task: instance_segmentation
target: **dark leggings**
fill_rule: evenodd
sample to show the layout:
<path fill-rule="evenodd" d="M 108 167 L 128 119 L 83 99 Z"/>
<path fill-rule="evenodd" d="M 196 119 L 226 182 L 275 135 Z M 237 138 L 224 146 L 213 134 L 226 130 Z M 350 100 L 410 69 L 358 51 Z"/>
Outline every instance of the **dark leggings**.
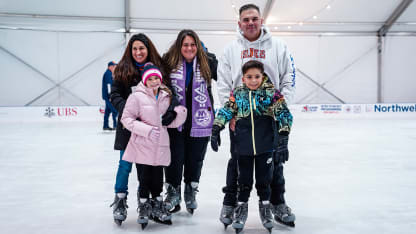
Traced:
<path fill-rule="evenodd" d="M 139 177 L 140 183 L 140 190 L 139 192 L 140 198 L 149 198 L 150 193 L 151 194 L 153 199 L 154 198 L 159 197 L 163 190 L 163 166 L 153 166 L 141 164 L 137 164 L 141 167 L 141 172 Z"/>

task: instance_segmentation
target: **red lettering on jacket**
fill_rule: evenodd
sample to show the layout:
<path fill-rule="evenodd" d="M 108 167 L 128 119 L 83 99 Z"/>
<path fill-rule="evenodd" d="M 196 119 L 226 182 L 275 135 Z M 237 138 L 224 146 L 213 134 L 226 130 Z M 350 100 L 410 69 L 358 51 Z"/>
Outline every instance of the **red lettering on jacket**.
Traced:
<path fill-rule="evenodd" d="M 250 49 L 242 50 L 241 53 L 241 57 L 242 59 L 247 58 L 260 58 L 264 59 L 266 58 L 266 54 L 265 50 L 260 50 L 252 48 L 248 48 Z"/>

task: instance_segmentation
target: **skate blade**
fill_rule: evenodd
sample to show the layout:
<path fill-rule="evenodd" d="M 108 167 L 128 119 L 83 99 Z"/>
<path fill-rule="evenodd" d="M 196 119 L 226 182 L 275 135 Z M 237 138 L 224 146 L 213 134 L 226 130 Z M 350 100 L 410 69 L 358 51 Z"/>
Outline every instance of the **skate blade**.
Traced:
<path fill-rule="evenodd" d="M 122 220 L 120 220 L 114 219 L 114 222 L 119 226 L 121 226 L 122 222 Z"/>
<path fill-rule="evenodd" d="M 272 228 L 267 228 L 267 230 L 270 232 L 268 233 L 272 233 Z"/>
<path fill-rule="evenodd" d="M 190 208 L 187 208 L 187 210 L 192 216 L 194 213 L 194 209 Z"/>
<path fill-rule="evenodd" d="M 230 225 L 228 224 L 223 223 L 224 227 L 224 230 L 227 230 L 227 227 Z"/>
<path fill-rule="evenodd" d="M 284 222 L 278 219 L 276 219 L 277 222 L 283 225 L 294 228 L 295 227 L 295 223 L 293 222 Z"/>
<path fill-rule="evenodd" d="M 237 234 L 239 233 L 244 229 L 240 228 L 235 228 L 235 233 Z"/>
<path fill-rule="evenodd" d="M 180 205 L 176 205 L 175 207 L 170 210 L 169 209 L 169 213 L 175 213 L 180 211 L 181 210 L 181 206 Z"/>
<path fill-rule="evenodd" d="M 148 223 L 142 223 L 141 226 L 142 230 L 143 230 L 147 227 Z"/>
<path fill-rule="evenodd" d="M 172 225 L 172 221 L 171 220 L 167 220 L 163 221 L 158 218 L 153 218 L 153 222 L 154 221 L 157 223 L 168 225 Z"/>

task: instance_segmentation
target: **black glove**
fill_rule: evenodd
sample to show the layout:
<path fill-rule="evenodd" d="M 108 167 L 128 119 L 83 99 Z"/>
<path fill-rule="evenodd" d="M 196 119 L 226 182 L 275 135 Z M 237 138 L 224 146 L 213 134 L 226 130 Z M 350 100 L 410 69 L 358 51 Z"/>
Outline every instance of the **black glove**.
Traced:
<path fill-rule="evenodd" d="M 175 118 L 176 118 L 177 114 L 174 110 L 174 108 L 180 104 L 175 95 L 172 95 L 171 100 L 171 102 L 166 112 L 162 117 L 162 124 L 163 126 L 167 126 L 172 123 Z"/>
<path fill-rule="evenodd" d="M 217 125 L 213 125 L 211 139 L 211 147 L 216 153 L 218 150 L 218 146 L 220 146 L 221 145 L 220 132 L 224 127 L 221 128 L 221 127 Z"/>
<path fill-rule="evenodd" d="M 172 123 L 175 119 L 177 115 L 177 114 L 174 110 L 170 110 L 166 112 L 162 117 L 162 124 L 163 126 L 167 126 Z"/>
<path fill-rule="evenodd" d="M 288 161 L 289 156 L 288 145 L 288 135 L 281 135 L 279 134 L 278 136 L 276 152 L 275 153 L 275 161 L 280 164 L 285 162 Z"/>

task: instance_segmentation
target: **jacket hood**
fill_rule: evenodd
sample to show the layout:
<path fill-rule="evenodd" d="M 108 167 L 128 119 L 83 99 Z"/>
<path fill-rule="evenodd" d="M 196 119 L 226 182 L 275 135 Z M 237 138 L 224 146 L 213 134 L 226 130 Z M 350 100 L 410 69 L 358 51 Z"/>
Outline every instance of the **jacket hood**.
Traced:
<path fill-rule="evenodd" d="M 144 85 L 143 81 L 140 81 L 136 88 L 135 92 L 140 92 L 152 97 L 154 97 L 153 90 L 152 88 L 149 88 Z M 161 86 L 159 88 L 159 98 L 162 97 L 167 96 L 171 96 L 172 93 L 171 92 L 168 87 L 163 84 L 161 84 Z"/>

